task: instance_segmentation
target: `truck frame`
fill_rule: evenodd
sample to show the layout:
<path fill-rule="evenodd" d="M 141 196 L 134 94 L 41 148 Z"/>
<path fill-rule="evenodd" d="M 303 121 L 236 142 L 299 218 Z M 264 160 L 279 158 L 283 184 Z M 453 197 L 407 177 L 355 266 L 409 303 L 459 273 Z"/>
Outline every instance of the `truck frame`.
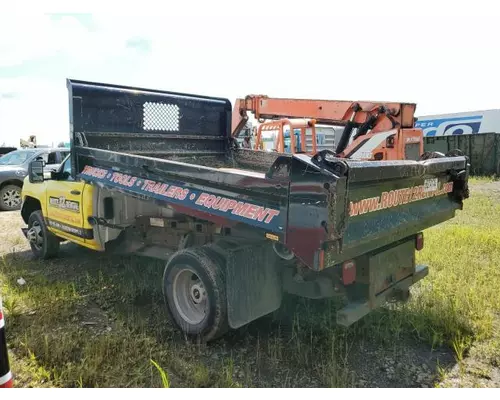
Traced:
<path fill-rule="evenodd" d="M 27 225 L 23 230 L 35 255 L 43 259 L 55 256 L 61 242 L 70 241 L 97 251 L 137 254 L 166 261 L 162 285 L 167 308 L 177 327 L 186 334 L 209 341 L 278 309 L 285 292 L 314 299 L 342 296 L 348 304 L 337 312 L 337 323 L 347 327 L 390 299 L 407 300 L 410 286 L 427 275 L 428 267 L 415 263 L 415 252 L 423 247 L 423 230 L 452 218 L 468 196 L 468 163 L 466 157 L 454 152 L 446 156 L 427 157 L 423 160 L 359 161 L 337 157 L 333 152 L 325 150 L 313 155 L 258 151 L 237 147 L 231 134 L 231 103 L 227 99 L 72 80 L 68 80 L 71 141 L 70 154 L 58 171 L 51 173 L 51 179 L 44 179 L 43 162 L 33 161 L 23 187 L 21 216 Z"/>

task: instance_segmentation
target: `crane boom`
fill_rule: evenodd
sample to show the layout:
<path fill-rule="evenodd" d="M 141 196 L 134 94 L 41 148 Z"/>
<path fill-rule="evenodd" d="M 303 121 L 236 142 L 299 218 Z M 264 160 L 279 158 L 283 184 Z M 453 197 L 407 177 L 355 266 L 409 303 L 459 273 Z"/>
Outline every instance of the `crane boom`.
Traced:
<path fill-rule="evenodd" d="M 233 108 L 232 121 L 232 135 L 237 137 L 248 119 L 247 113 L 251 111 L 258 120 L 289 118 L 306 118 L 315 119 L 318 124 L 333 125 L 346 125 L 350 122 L 357 125 L 361 125 L 377 114 L 377 120 L 373 121 L 371 131 L 375 133 L 396 128 L 411 128 L 414 124 L 414 115 L 417 104 L 409 103 L 361 101 L 324 100 L 277 98 L 273 98 L 263 95 L 249 95 L 242 99 L 237 99 Z"/>
<path fill-rule="evenodd" d="M 387 160 L 418 159 L 423 152 L 423 134 L 421 129 L 414 128 L 416 104 L 411 103 L 360 101 L 324 100 L 305 99 L 273 98 L 263 95 L 249 95 L 244 98 L 237 99 L 233 107 L 232 120 L 232 137 L 237 137 L 248 120 L 248 112 L 252 113 L 261 123 L 267 120 L 280 120 L 285 123 L 288 119 L 310 119 L 319 124 L 327 125 L 344 126 L 343 132 L 334 150 L 334 154 L 338 157 L 372 160 Z M 283 128 L 279 134 L 283 136 Z M 292 152 L 300 151 L 293 148 Z"/>

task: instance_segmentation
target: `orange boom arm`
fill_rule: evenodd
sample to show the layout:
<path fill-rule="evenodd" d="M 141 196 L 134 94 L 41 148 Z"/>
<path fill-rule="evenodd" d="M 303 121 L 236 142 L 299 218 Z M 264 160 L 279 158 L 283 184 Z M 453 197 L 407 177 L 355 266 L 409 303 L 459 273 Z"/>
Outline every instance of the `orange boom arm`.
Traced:
<path fill-rule="evenodd" d="M 288 118 L 314 119 L 317 124 L 345 126 L 344 133 L 337 146 L 336 151 L 338 155 L 347 157 L 353 147 L 358 147 L 378 133 L 396 131 L 385 147 L 385 141 L 381 148 L 383 154 L 381 159 L 400 159 L 405 158 L 404 151 L 401 141 L 404 129 L 411 129 L 407 143 L 415 144 L 420 141 L 421 131 L 413 129 L 416 104 L 410 103 L 358 101 L 321 100 L 303 99 L 271 98 L 264 95 L 250 95 L 242 99 L 237 99 L 234 106 L 232 116 L 232 135 L 236 138 L 248 119 L 248 112 L 252 113 L 260 122 Z M 357 130 L 351 145 L 347 148 L 351 133 L 355 127 Z M 420 143 L 419 154 L 423 149 L 424 144 Z"/>

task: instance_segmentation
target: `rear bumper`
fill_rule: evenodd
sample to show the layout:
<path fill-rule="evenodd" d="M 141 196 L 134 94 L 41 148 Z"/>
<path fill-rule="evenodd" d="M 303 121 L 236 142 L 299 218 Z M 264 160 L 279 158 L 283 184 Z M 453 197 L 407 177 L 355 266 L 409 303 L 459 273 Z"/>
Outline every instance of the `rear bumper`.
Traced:
<path fill-rule="evenodd" d="M 428 267 L 424 265 L 417 265 L 413 274 L 395 284 L 375 297 L 374 301 L 358 302 L 351 303 L 337 312 L 337 324 L 343 326 L 347 327 L 365 316 L 373 310 L 385 304 L 389 299 L 400 296 L 404 296 L 412 285 L 428 275 Z"/>

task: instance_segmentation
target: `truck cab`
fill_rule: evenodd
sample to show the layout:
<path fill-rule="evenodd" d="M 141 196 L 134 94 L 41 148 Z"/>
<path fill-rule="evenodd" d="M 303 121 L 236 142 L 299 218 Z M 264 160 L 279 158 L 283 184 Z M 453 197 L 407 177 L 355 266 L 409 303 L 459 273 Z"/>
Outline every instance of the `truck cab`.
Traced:
<path fill-rule="evenodd" d="M 87 219 L 89 215 L 88 210 L 92 208 L 92 197 L 93 187 L 73 175 L 71 171 L 71 155 L 68 155 L 57 169 L 44 171 L 45 163 L 41 160 L 34 160 L 30 165 L 28 175 L 25 179 L 22 191 L 22 199 L 21 216 L 30 229 L 26 230 L 33 253 L 42 258 L 49 258 L 57 253 L 59 241 L 68 240 L 94 250 L 101 250 L 101 246 L 97 244 L 93 238 L 92 229 Z M 43 238 L 45 226 L 47 238 Z"/>

